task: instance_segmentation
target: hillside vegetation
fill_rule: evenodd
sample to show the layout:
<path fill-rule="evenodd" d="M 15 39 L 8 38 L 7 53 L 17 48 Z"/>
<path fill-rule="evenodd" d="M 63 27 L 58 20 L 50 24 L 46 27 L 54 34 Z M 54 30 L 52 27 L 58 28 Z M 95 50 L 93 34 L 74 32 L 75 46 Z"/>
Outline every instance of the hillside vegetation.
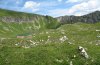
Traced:
<path fill-rule="evenodd" d="M 20 22 L 12 22 L 7 19 L 4 22 L 1 18 L 0 27 L 0 65 L 72 65 L 70 64 L 77 65 L 100 65 L 100 28 L 100 24 L 99 22 L 94 24 L 90 24 L 82 23 L 78 22 L 73 24 L 68 24 L 60 25 L 60 24 L 56 19 L 49 16 L 40 16 L 40 17 L 33 19 L 32 17 L 32 22 L 28 21 Z M 85 58 L 85 57 L 81 55 L 78 48 L 79 46 L 83 46 L 86 51 L 89 57 L 90 58 Z M 1 15 L 0 16 L 1 17 L 4 15 L 5 18 L 8 14 L 6 13 L 4 14 L 0 13 Z M 9 16 L 12 16 L 10 13 Z M 17 18 L 19 14 L 18 15 L 16 14 Z M 13 15 L 15 16 L 14 13 Z M 30 14 L 29 16 L 31 17 Z M 15 13 L 17 13 L 16 11 Z M 22 15 L 21 16 L 22 18 Z"/>
<path fill-rule="evenodd" d="M 97 36 L 100 36 L 100 32 L 99 32 L 95 30 L 100 30 L 100 23 L 93 24 L 88 24 L 78 23 L 74 24 L 70 24 L 62 25 L 60 28 L 56 29 L 47 29 L 43 31 L 37 30 L 21 28 L 24 27 L 28 28 L 29 26 L 28 24 L 24 26 L 23 25 L 19 25 L 18 27 L 11 27 L 9 28 L 9 25 L 6 25 L 3 27 L 7 26 L 6 27 L 8 26 L 9 29 L 1 29 L 0 34 L 0 62 L 1 60 L 0 65 L 69 65 L 71 61 L 76 65 L 100 65 L 100 47 L 100 37 Z M 87 59 L 80 55 L 80 53 L 78 51 L 78 46 L 83 46 L 86 50 L 89 56 L 89 59 Z M 25 33 L 27 32 L 31 32 L 32 38 L 30 39 L 24 38 L 22 39 L 16 38 L 16 34 Z M 65 37 L 65 39 L 61 39 L 64 37 Z M 20 28 L 17 28 L 19 27 L 20 26 Z M 9 31 L 6 31 L 7 30 Z"/>
<path fill-rule="evenodd" d="M 10 24 L 12 24 L 11 26 L 13 25 L 13 26 L 16 26 L 18 24 L 24 23 L 22 25 L 24 24 L 24 25 L 29 24 L 29 26 L 32 26 L 35 27 L 34 29 L 37 29 L 38 28 L 38 29 L 45 29 L 45 28 L 52 29 L 56 28 L 60 26 L 60 23 L 57 21 L 58 20 L 50 16 L 42 16 L 42 15 L 38 15 L 38 14 L 32 14 L 32 13 L 16 12 L 16 11 L 4 10 L 4 9 L 0 9 L 0 21 L 3 22 L 3 24 L 7 24 L 8 26 L 9 22 L 10 22 Z M 2 24 L 2 23 L 1 24 Z"/>

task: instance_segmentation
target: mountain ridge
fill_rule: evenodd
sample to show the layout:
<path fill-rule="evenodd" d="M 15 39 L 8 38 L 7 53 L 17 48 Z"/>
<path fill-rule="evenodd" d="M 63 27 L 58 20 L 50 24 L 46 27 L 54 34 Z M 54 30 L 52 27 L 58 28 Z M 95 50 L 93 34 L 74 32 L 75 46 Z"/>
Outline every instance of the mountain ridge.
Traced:
<path fill-rule="evenodd" d="M 96 11 L 82 16 L 66 16 L 68 15 L 59 17 L 55 18 L 63 24 L 68 23 L 70 23 L 83 22 L 84 23 L 93 23 L 100 22 L 100 11 Z"/>
<path fill-rule="evenodd" d="M 44 20 L 48 22 L 48 21 L 51 22 L 53 20 L 57 21 L 55 22 L 60 22 L 60 24 L 65 24 L 72 23 L 70 24 L 79 22 L 86 23 L 93 23 L 100 22 L 100 11 L 96 11 L 82 16 L 73 16 L 75 15 L 71 16 L 69 16 L 65 15 L 67 16 L 62 16 L 55 18 L 54 18 L 51 16 L 45 15 L 47 16 L 36 14 L 30 13 L 20 12 L 8 10 L 2 9 L 0 9 L 0 21 L 5 22 L 28 22 L 41 21 L 40 19 L 42 19 L 44 22 Z M 48 20 L 48 18 L 50 19 L 52 20 Z"/>

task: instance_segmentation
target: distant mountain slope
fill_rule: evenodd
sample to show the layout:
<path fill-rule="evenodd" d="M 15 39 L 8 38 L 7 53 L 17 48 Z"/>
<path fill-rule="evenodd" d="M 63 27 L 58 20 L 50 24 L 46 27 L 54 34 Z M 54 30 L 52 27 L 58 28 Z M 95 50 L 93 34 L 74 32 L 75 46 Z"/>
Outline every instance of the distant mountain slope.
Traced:
<path fill-rule="evenodd" d="M 1 9 L 0 10 L 0 20 L 4 22 L 31 22 L 32 21 L 38 17 L 42 17 L 42 15 L 33 14 L 29 13 L 19 12 L 9 10 Z"/>
<path fill-rule="evenodd" d="M 65 16 L 57 17 L 58 21 L 59 21 L 64 24 L 65 23 L 73 23 L 80 22 L 89 23 L 93 23 L 100 22 L 100 11 L 97 11 L 93 12 L 89 14 L 81 16 Z"/>
<path fill-rule="evenodd" d="M 19 12 L 13 11 L 2 9 L 0 9 L 0 22 L 11 22 L 9 23 L 14 22 L 19 22 L 17 23 L 25 22 L 30 22 L 34 23 L 35 27 L 38 27 L 39 29 L 43 28 L 41 29 L 45 28 L 49 28 L 52 29 L 50 28 L 55 28 L 59 26 L 59 21 L 58 23 L 57 19 L 53 18 L 54 17 L 40 15 L 36 14 L 29 13 Z"/>

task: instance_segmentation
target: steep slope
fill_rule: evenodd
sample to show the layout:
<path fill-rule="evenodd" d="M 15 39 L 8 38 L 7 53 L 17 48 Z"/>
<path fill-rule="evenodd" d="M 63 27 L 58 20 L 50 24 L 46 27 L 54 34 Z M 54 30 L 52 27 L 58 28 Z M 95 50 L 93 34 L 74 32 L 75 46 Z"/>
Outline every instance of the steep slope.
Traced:
<path fill-rule="evenodd" d="M 9 24 L 13 22 L 19 25 L 19 23 L 27 23 L 27 24 L 33 23 L 35 28 L 36 27 L 39 29 L 43 28 L 41 29 L 46 28 L 55 28 L 59 26 L 59 22 L 56 22 L 58 21 L 54 18 L 49 16 L 45 16 L 36 14 L 28 13 L 20 12 L 12 11 L 8 10 L 0 9 L 0 22 L 4 22 L 2 23 L 6 22 L 5 23 L 11 22 L 8 24 L 11 25 Z M 28 22 L 29 22 L 30 23 L 28 23 Z"/>
<path fill-rule="evenodd" d="M 90 13 L 86 15 L 80 16 L 65 16 L 57 17 L 58 21 L 59 21 L 64 24 L 65 23 L 74 23 L 78 22 L 89 23 L 93 23 L 100 22 L 100 11 L 97 11 Z"/>
<path fill-rule="evenodd" d="M 0 10 L 0 20 L 4 22 L 30 22 L 37 18 L 38 17 L 43 17 L 40 15 L 28 13 L 18 12 L 9 10 L 1 9 Z"/>

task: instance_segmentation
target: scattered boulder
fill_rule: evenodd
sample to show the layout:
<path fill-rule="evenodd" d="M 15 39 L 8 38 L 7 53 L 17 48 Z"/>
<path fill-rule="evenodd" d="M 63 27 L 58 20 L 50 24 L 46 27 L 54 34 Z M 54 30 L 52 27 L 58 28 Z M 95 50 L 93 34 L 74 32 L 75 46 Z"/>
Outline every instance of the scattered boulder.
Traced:
<path fill-rule="evenodd" d="M 27 46 L 22 46 L 22 48 L 23 48 L 27 49 L 31 47 Z"/>
<path fill-rule="evenodd" d="M 73 63 L 74 62 L 70 61 L 70 65 L 73 65 Z"/>
<path fill-rule="evenodd" d="M 63 41 L 67 40 L 69 39 L 65 36 L 64 36 L 59 39 L 61 42 L 65 42 Z"/>
<path fill-rule="evenodd" d="M 100 30 L 96 30 L 96 32 L 100 32 Z"/>
<path fill-rule="evenodd" d="M 50 36 L 47 37 L 50 38 Z"/>
<path fill-rule="evenodd" d="M 78 49 L 81 55 L 87 59 L 89 58 L 88 54 L 87 53 L 83 47 L 81 46 L 79 46 Z"/>
<path fill-rule="evenodd" d="M 97 38 L 100 38 L 100 36 L 97 36 Z"/>
<path fill-rule="evenodd" d="M 72 44 L 74 43 L 68 42 L 68 44 Z"/>
<path fill-rule="evenodd" d="M 35 45 L 37 43 L 33 42 L 35 41 L 29 40 L 32 44 L 30 45 Z"/>
<path fill-rule="evenodd" d="M 76 55 L 74 55 L 73 58 L 76 58 Z"/>
<path fill-rule="evenodd" d="M 64 61 L 61 59 L 56 59 L 56 62 L 62 63 Z"/>
<path fill-rule="evenodd" d="M 18 43 L 14 44 L 17 46 L 18 46 Z"/>

